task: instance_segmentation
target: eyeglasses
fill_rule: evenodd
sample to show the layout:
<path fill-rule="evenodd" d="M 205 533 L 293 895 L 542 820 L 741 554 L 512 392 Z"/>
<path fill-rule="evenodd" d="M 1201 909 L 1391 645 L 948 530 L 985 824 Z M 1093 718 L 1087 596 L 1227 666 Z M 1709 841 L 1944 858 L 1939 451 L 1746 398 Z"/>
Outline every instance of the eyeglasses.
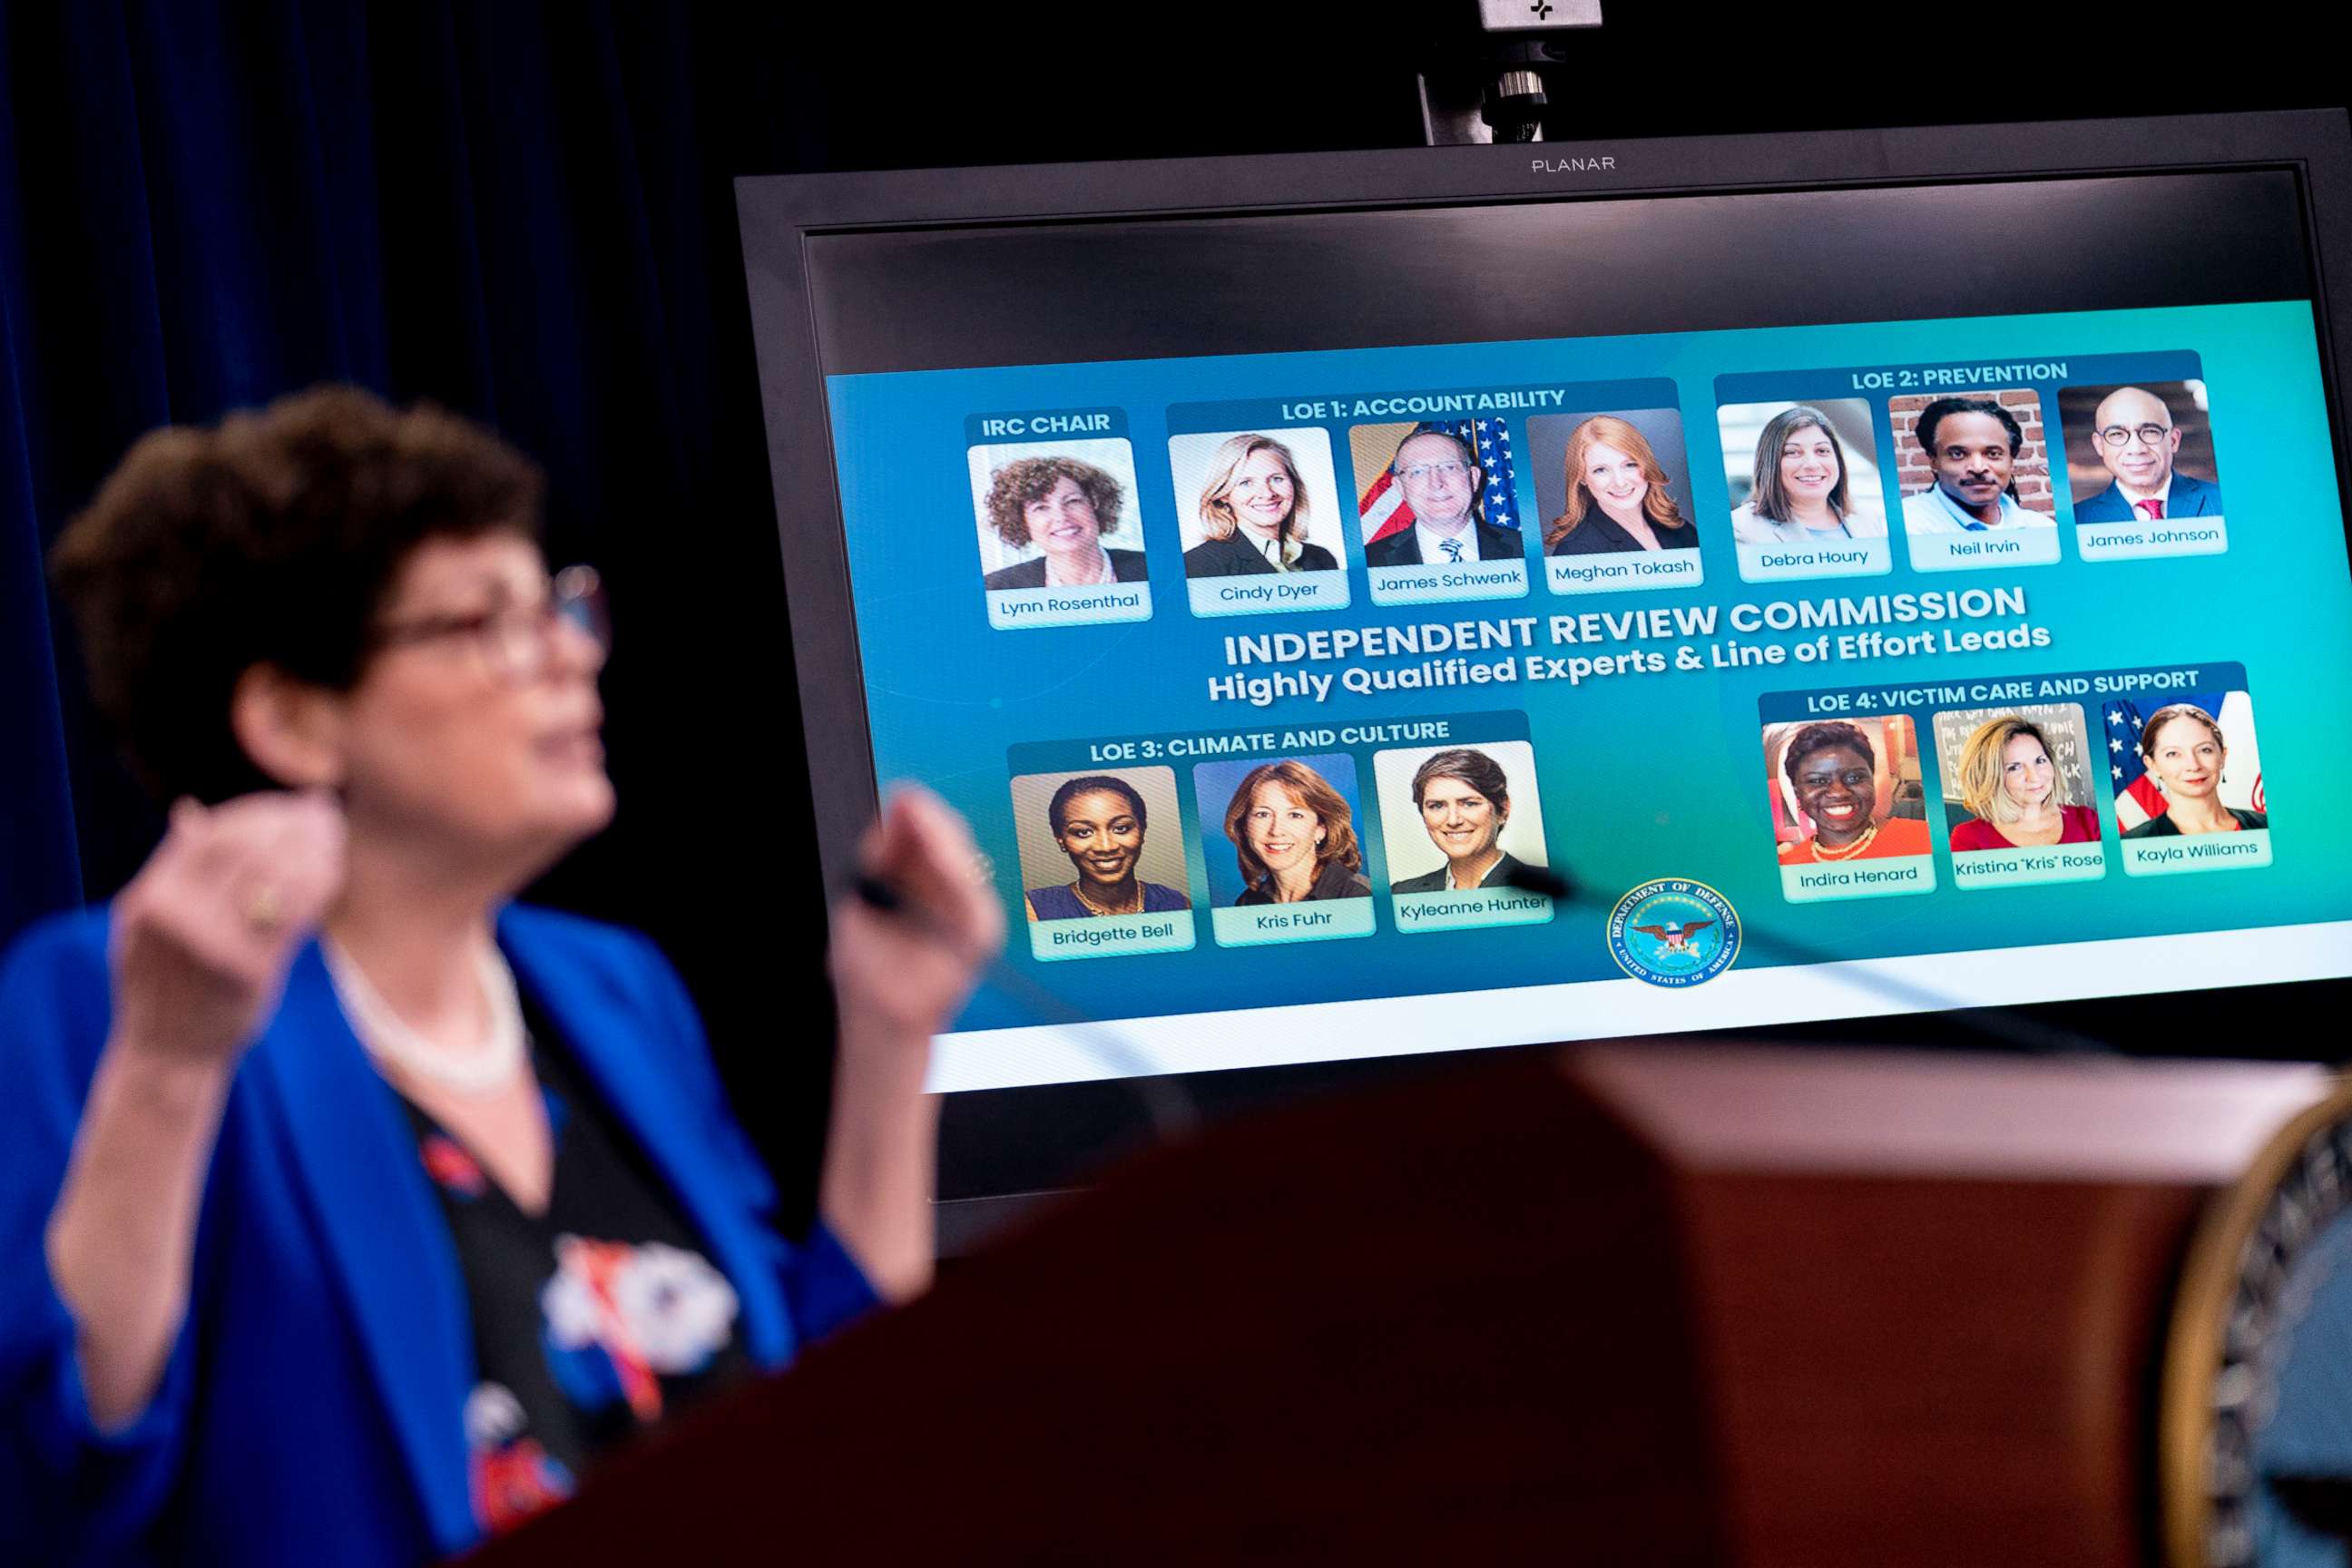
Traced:
<path fill-rule="evenodd" d="M 1435 476 L 1458 479 L 1467 475 L 1468 466 L 1455 459 L 1433 462 L 1421 463 L 1398 470 L 1401 477 L 1417 482 L 1425 482 Z"/>
<path fill-rule="evenodd" d="M 379 628 L 373 642 L 378 651 L 450 638 L 469 641 L 488 672 L 503 682 L 520 684 L 535 679 L 545 670 L 559 626 L 567 626 L 594 644 L 600 657 L 611 647 L 611 627 L 600 575 L 590 566 L 575 565 L 561 571 L 551 580 L 547 596 L 540 603 L 504 605 L 474 614 L 425 616 Z"/>
<path fill-rule="evenodd" d="M 2135 429 L 2118 425 L 2095 431 L 2096 436 L 2106 446 L 2119 447 L 2126 446 L 2135 437 L 2143 444 L 2151 447 L 2159 443 L 2173 427 L 2151 423 L 2140 426 Z"/>

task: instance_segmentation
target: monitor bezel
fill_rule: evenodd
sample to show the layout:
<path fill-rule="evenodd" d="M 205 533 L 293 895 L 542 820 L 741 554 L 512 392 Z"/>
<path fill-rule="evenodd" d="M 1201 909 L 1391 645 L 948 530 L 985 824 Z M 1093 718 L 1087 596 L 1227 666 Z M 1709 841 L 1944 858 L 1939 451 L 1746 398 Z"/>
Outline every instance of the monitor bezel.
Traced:
<path fill-rule="evenodd" d="M 2296 180 L 2340 494 L 2352 495 L 2341 370 L 2352 358 L 2351 265 L 2331 272 L 2328 258 L 2352 257 L 2352 117 L 2342 110 L 2294 110 L 2132 119 L 1290 154 L 1215 158 L 739 177 L 737 187 L 820 865 L 827 887 L 844 886 L 877 797 L 808 254 L 811 243 L 833 234 L 1507 203 L 1578 202 L 2242 171 L 2285 171 Z M 1100 1108 L 1119 1102 L 1116 1089 L 1091 1083 L 971 1092 L 961 1121 L 995 1122 L 1016 1096 L 1024 1123 L 1050 1127 L 1059 1106 Z M 1966 1014 L 1884 1016 L 1856 1022 L 1872 1038 L 1902 1042 L 1971 1037 Z M 1334 1061 L 1280 1072 L 1284 1085 L 1354 1081 L 1365 1065 Z M 949 1191 L 1038 1184 L 1026 1167 L 998 1181 L 947 1171 Z M 2352 994 L 2352 983 L 2320 981 L 2288 988 L 2331 1005 Z M 2111 1016 L 2128 1021 L 2177 998 L 2125 998 Z M 2085 1006 L 2077 1001 L 2020 1009 L 2026 1015 L 2061 1019 Z M 1739 1035 L 1785 1039 L 1790 1028 L 1759 1028 Z M 2226 1006 L 2231 987 L 2197 993 Z"/>

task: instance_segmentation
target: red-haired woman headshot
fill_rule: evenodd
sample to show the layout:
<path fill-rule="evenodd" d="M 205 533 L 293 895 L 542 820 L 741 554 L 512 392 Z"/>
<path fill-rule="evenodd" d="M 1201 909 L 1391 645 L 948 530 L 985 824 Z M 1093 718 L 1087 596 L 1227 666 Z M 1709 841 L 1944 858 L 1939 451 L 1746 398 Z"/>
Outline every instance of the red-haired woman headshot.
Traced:
<path fill-rule="evenodd" d="M 1224 831 L 1234 846 L 1246 888 L 1234 902 L 1240 906 L 1370 896 L 1372 889 L 1361 871 L 1361 855 L 1348 801 L 1319 772 L 1301 761 L 1285 760 L 1254 769 L 1236 788 L 1225 815 Z"/>
<path fill-rule="evenodd" d="M 514 901 L 518 890 L 609 821 L 615 803 L 600 741 L 604 620 L 592 573 L 550 574 L 540 549 L 541 473 L 499 437 L 447 413 L 326 388 L 203 428 L 166 428 L 141 439 L 56 547 L 55 575 L 80 626 L 92 688 L 138 771 L 172 806 L 163 842 L 111 904 L 39 923 L 13 946 L 0 978 L 0 1530 L 14 1561 L 410 1566 L 446 1557 L 563 1498 L 630 1439 L 928 1281 L 932 1105 L 921 1092 L 929 1048 L 1003 931 L 961 819 L 919 792 L 894 797 L 864 845 L 865 866 L 922 909 L 922 922 L 845 901 L 828 955 L 839 1008 L 838 1065 L 817 1224 L 791 1236 L 774 1226 L 775 1188 L 725 1102 L 694 1005 L 667 961 L 638 933 Z M 805 1034 L 810 998 L 777 995 L 776 1041 Z"/>
<path fill-rule="evenodd" d="M 1686 549 L 1697 545 L 1696 533 L 1671 494 L 1668 475 L 1647 439 L 1629 422 L 1616 416 L 1598 415 L 1580 422 L 1570 434 L 1563 454 L 1567 499 L 1562 513 L 1546 528 L 1545 549 L 1551 555 Z"/>

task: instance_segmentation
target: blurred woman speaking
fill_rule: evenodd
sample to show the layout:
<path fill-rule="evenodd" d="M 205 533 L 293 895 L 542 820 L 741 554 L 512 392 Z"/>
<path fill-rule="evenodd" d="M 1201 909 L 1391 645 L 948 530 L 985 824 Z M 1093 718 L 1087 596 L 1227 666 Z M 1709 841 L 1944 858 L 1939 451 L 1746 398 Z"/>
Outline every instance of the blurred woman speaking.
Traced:
<path fill-rule="evenodd" d="M 206 429 L 167 428 L 142 438 L 58 545 L 56 577 L 81 623 L 93 690 L 145 778 L 174 804 L 163 842 L 112 905 L 36 926 L 0 971 L 0 1519 L 37 1561 L 418 1563 L 453 1552 L 568 1494 L 593 1464 L 633 1435 L 926 1280 L 932 1110 L 920 1090 L 928 1047 L 1003 931 L 961 822 L 920 794 L 895 798 L 866 845 L 866 866 L 923 907 L 924 923 L 845 904 L 830 956 L 843 1022 L 819 1225 L 790 1242 L 768 1226 L 773 1189 L 724 1104 L 695 1010 L 668 963 L 640 935 L 509 902 L 515 891 L 609 820 L 615 804 L 599 742 L 602 616 L 593 574 L 549 575 L 535 541 L 542 480 L 532 464 L 488 433 L 430 407 L 399 412 L 356 390 L 318 390 Z"/>

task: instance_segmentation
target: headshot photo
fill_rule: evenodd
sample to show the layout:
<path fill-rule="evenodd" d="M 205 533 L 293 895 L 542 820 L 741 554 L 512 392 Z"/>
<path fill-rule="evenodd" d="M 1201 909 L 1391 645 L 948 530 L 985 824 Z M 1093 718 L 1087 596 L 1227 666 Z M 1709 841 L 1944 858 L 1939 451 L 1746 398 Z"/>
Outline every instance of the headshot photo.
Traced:
<path fill-rule="evenodd" d="M 1222 762 L 1196 765 L 1195 784 L 1213 900 L 1221 907 L 1366 898 L 1371 892 L 1357 824 L 1358 781 L 1352 757 L 1340 752 L 1258 763 Z"/>
<path fill-rule="evenodd" d="M 1358 511 L 1367 565 L 1374 568 L 1454 564 L 1468 561 L 1521 561 L 1526 549 L 1514 499 L 1515 468 L 1507 422 L 1497 417 L 1459 421 L 1359 425 L 1349 430 L 1349 448 L 1360 491 Z"/>
<path fill-rule="evenodd" d="M 1512 741 L 1439 749 L 1417 748 L 1380 752 L 1374 758 L 1375 783 L 1391 893 L 1444 892 L 1508 887 L 1512 872 L 1548 865 L 1531 744 Z"/>
<path fill-rule="evenodd" d="M 1907 716 L 1880 716 L 1853 721 L 1835 721 L 1771 724 L 1763 730 L 1766 778 L 1779 859 L 1783 866 L 1927 855 L 1931 850 L 1915 725 Z"/>
<path fill-rule="evenodd" d="M 2076 524 L 2159 521 L 2167 519 L 2222 516 L 2222 502 L 2203 380 L 2183 380 L 2121 385 L 2067 386 L 2057 395 L 2067 459 L 2067 477 Z"/>
<path fill-rule="evenodd" d="M 2101 836 L 2091 769 L 2093 752 L 2084 711 L 2075 704 L 2043 704 L 2008 709 L 1952 710 L 1937 713 L 1933 722 L 1950 847 L 1954 855 L 2060 844 L 2096 844 Z"/>
<path fill-rule="evenodd" d="M 2105 707 L 2110 762 L 2114 768 L 2118 826 L 2126 841 L 2267 828 L 2267 808 L 2250 698 L 2244 691 L 2188 692 L 2161 704 L 2110 700 Z"/>
<path fill-rule="evenodd" d="M 1952 396 L 1900 395 L 1890 400 L 1905 529 L 1912 537 L 2054 527 L 2053 488 L 2040 397 L 2029 390 L 2007 390 Z"/>
<path fill-rule="evenodd" d="M 1864 399 L 1823 399 L 1807 403 L 1779 402 L 1725 405 L 1717 409 L 1722 463 L 1732 507 L 1732 531 L 1737 543 L 1751 545 L 1822 544 L 1844 540 L 1884 539 L 1886 530 L 1871 405 Z"/>
<path fill-rule="evenodd" d="M 1336 500 L 1340 493 L 1327 433 L 1318 428 L 1179 435 L 1168 444 L 1187 578 L 1339 571 L 1342 564 Z"/>
<path fill-rule="evenodd" d="M 1012 786 L 1026 918 L 1033 922 L 1189 910 L 1185 854 L 1175 773 L 1167 767 L 1135 767 L 1108 772 L 1016 775 Z"/>
<path fill-rule="evenodd" d="M 1147 575 L 1131 447 L 1122 437 L 971 447 L 969 458 L 984 586 L 989 591 L 1142 581 Z"/>
<path fill-rule="evenodd" d="M 1668 408 L 1538 416 L 1528 420 L 1528 455 L 1543 529 L 1541 548 L 1548 556 L 1693 549 L 1699 543 L 1690 510 L 1687 458 L 1679 410 Z"/>

